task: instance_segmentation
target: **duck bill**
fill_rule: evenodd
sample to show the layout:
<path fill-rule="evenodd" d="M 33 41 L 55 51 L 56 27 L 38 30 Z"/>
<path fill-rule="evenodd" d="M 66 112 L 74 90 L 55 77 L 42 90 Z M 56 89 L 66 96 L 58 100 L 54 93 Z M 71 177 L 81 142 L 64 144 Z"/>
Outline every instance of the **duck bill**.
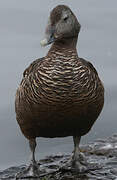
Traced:
<path fill-rule="evenodd" d="M 41 43 L 41 46 L 46 46 L 54 42 L 55 40 L 54 35 L 55 29 L 52 25 L 48 24 L 47 29 L 46 27 L 45 37 L 42 41 L 41 39 L 40 45 Z"/>
<path fill-rule="evenodd" d="M 46 38 L 40 41 L 41 46 L 46 46 L 54 42 L 54 40 L 55 42 L 54 37 L 49 37 L 51 38 Z"/>

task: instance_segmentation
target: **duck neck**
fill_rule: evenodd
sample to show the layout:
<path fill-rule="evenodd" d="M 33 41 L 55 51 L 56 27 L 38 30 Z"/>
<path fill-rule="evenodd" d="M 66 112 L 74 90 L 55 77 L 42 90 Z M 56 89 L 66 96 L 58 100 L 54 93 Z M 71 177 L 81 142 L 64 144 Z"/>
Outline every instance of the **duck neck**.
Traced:
<path fill-rule="evenodd" d="M 52 45 L 48 53 L 48 55 L 52 54 L 52 53 L 57 51 L 58 52 L 62 52 L 63 50 L 64 54 L 66 54 L 67 56 L 68 52 L 72 52 L 76 53 L 77 56 L 76 44 L 77 46 L 77 37 L 73 37 L 71 38 L 67 38 L 63 40 L 59 41 L 55 41 Z"/>

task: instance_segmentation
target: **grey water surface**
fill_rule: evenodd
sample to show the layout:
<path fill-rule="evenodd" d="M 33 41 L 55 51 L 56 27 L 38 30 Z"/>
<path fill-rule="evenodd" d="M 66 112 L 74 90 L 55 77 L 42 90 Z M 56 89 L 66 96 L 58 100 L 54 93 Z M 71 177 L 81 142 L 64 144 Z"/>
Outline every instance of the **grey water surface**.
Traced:
<path fill-rule="evenodd" d="M 50 10 L 58 4 L 65 4 L 71 7 L 71 8 L 76 15 L 82 27 L 79 36 L 78 45 L 77 47 L 79 56 L 91 61 L 96 68 L 105 86 L 105 103 L 103 111 L 95 124 L 89 134 L 88 134 L 81 139 L 83 144 L 93 141 L 97 138 L 101 138 L 109 136 L 117 132 L 117 19 L 117 1 L 103 0 L 89 0 L 85 1 L 81 0 L 76 1 L 66 0 L 55 1 L 49 0 L 42 1 L 40 0 L 22 0 L 18 1 L 14 0 L 0 0 L 0 169 L 4 169 L 11 166 L 14 166 L 26 163 L 29 158 L 29 153 L 28 142 L 21 133 L 16 121 L 15 117 L 14 102 L 16 90 L 21 80 L 24 69 L 35 59 L 46 55 L 49 47 L 44 48 L 40 47 L 40 40 L 43 39 L 46 25 Z M 60 152 L 72 152 L 73 148 L 72 137 L 65 138 L 48 139 L 40 138 L 38 140 L 37 154 L 37 159 L 43 158 L 44 156 Z"/>

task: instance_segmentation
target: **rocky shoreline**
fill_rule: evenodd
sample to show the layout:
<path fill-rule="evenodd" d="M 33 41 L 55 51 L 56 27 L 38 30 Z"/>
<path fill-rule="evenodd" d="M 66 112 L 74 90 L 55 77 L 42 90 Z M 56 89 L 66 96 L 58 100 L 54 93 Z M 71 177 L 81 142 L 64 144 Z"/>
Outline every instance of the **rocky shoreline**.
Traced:
<path fill-rule="evenodd" d="M 40 177 L 35 179 L 42 180 L 117 180 L 117 134 L 105 139 L 99 139 L 94 142 L 95 143 L 90 143 L 87 145 L 81 145 L 81 150 L 85 155 L 89 165 L 87 172 L 80 174 L 74 171 L 70 168 L 66 169 L 60 168 L 70 159 L 71 155 L 72 154 L 60 154 L 48 156 L 41 160 L 39 162 L 41 172 L 40 173 Z M 0 180 L 15 180 L 15 176 L 17 172 L 22 171 L 26 166 L 24 165 L 20 165 L 22 166 L 15 167 L 11 167 L 3 171 L 0 171 Z M 34 177 L 29 179 L 34 180 Z"/>

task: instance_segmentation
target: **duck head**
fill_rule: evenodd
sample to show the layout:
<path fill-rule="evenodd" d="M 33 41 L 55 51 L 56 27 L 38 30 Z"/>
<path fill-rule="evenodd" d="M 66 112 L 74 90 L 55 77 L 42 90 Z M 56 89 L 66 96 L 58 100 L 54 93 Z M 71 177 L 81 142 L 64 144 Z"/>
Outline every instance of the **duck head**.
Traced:
<path fill-rule="evenodd" d="M 59 5 L 53 9 L 50 14 L 50 15 L 46 29 L 45 34 L 45 39 L 41 41 L 41 45 L 44 46 L 48 45 L 52 43 L 57 42 L 64 43 L 70 39 L 76 38 L 75 39 L 77 40 L 81 25 L 80 27 L 80 25 L 76 17 L 73 13 L 70 8 L 64 5 Z"/>

